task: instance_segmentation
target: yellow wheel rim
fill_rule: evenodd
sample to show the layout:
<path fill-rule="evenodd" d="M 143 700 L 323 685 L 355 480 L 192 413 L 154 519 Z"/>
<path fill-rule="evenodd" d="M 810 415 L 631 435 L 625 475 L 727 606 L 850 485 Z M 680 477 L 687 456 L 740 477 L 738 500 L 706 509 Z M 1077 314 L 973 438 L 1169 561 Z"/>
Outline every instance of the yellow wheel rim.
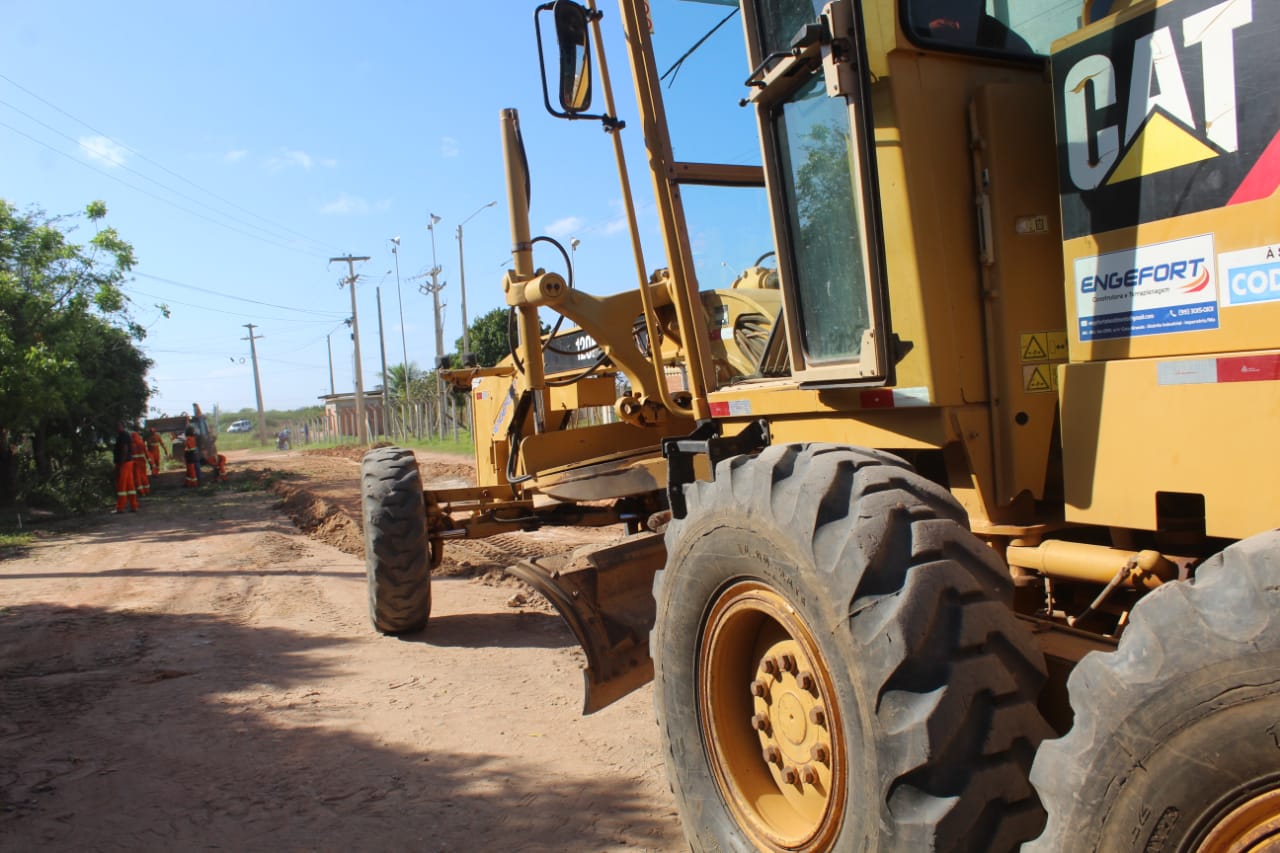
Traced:
<path fill-rule="evenodd" d="M 847 793 L 844 737 L 831 674 L 808 628 L 792 606 L 769 586 L 752 581 L 735 583 L 718 597 L 705 623 L 697 668 L 700 725 L 715 779 L 738 822 L 760 849 L 812 852 L 828 849 L 838 829 Z"/>
<path fill-rule="evenodd" d="M 1263 853 L 1267 851 L 1280 851 L 1280 789 L 1274 789 L 1254 797 L 1234 809 L 1214 825 L 1199 848 L 1199 853 Z"/>

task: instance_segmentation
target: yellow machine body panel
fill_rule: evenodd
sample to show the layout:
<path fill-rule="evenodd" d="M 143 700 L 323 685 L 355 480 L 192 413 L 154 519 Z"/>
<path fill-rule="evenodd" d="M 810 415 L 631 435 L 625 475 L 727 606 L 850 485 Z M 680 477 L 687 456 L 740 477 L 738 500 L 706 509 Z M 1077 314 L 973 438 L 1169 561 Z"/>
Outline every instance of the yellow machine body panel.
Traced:
<path fill-rule="evenodd" d="M 1189 513 L 1208 536 L 1243 537 L 1275 526 L 1280 459 L 1268 449 L 1280 423 L 1280 130 L 1274 80 L 1264 77 L 1276 24 L 1274 7 L 1246 0 L 1139 2 L 1056 43 L 1054 52 L 1069 359 L 1059 376 L 1066 520 L 1155 531 L 1184 523 Z"/>
<path fill-rule="evenodd" d="M 1158 508 L 1170 495 L 1192 495 L 1202 507 L 1205 535 L 1238 539 L 1276 526 L 1275 508 L 1280 504 L 1280 457 L 1272 451 L 1275 424 L 1280 423 L 1280 351 L 1260 354 L 1094 362 L 1066 365 L 1062 374 L 1064 483 L 1068 499 L 1066 515 L 1069 521 L 1150 530 L 1167 527 Z"/>

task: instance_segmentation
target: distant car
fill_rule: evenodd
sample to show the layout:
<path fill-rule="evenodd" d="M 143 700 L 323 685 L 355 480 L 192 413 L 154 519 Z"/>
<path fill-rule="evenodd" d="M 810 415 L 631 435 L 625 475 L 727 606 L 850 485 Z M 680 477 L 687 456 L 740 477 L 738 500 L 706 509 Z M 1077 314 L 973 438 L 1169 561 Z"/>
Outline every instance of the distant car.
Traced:
<path fill-rule="evenodd" d="M 247 420 L 236 420 L 230 424 L 226 431 L 229 433 L 244 433 L 251 432 L 253 427 L 251 421 Z"/>

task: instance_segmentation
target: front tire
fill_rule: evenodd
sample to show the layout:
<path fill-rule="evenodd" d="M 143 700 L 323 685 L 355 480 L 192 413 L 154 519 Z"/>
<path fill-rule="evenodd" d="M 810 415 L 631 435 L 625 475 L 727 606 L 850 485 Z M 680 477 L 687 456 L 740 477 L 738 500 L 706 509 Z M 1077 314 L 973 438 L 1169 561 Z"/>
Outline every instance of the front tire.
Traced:
<path fill-rule="evenodd" d="M 1260 851 L 1280 842 L 1280 531 L 1241 541 L 1202 564 L 1193 581 L 1170 583 L 1151 592 L 1133 608 L 1131 622 L 1114 653 L 1091 653 L 1079 663 L 1067 682 L 1075 720 L 1066 736 L 1043 744 L 1031 774 L 1050 817 L 1042 837 L 1023 849 L 1040 853 L 1083 853 L 1087 851 Z"/>
<path fill-rule="evenodd" d="M 362 463 L 362 508 L 370 617 L 375 629 L 388 634 L 410 633 L 422 629 L 428 621 L 431 605 L 430 572 L 439 562 L 439 543 L 429 543 L 421 477 L 413 451 L 394 447 L 373 449 L 364 456 Z"/>
<path fill-rule="evenodd" d="M 650 647 L 655 660 L 655 706 L 666 743 L 666 764 L 690 845 L 694 850 L 841 851 L 1009 851 L 1039 832 L 1044 817 L 1026 776 L 1036 746 L 1048 730 L 1033 704 L 1045 672 L 1041 654 L 1006 605 L 1013 591 L 1007 571 L 992 552 L 968 532 L 964 512 L 946 492 L 888 454 L 827 445 L 770 446 L 756 458 L 737 458 L 718 465 L 715 482 L 697 482 L 685 489 L 690 511 L 667 530 L 668 563 L 655 580 L 657 621 Z"/>

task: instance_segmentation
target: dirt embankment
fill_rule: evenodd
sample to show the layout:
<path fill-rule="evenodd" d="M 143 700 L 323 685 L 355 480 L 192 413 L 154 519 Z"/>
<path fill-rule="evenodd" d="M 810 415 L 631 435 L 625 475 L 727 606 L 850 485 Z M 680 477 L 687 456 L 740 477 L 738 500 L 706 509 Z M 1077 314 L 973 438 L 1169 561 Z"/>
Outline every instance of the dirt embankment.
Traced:
<path fill-rule="evenodd" d="M 434 581 L 432 622 L 424 633 L 400 640 L 379 636 L 368 627 L 359 517 L 358 460 L 351 451 L 320 455 L 297 452 L 233 455 L 231 484 L 189 492 L 178 474 L 162 475 L 138 514 L 97 516 L 78 529 L 42 536 L 26 548 L 0 555 L 0 851 L 233 849 L 267 850 L 684 850 L 665 776 L 647 688 L 590 717 L 581 717 L 581 655 L 560 619 L 532 606 L 510 607 L 511 590 L 456 575 Z M 576 544 L 574 531 L 553 531 L 448 545 L 444 569 L 469 573 Z M 455 459 L 424 456 L 422 469 L 455 479 L 471 473 Z M 304 537 L 282 511 L 297 515 L 317 538 Z M 268 471 L 275 495 L 262 491 L 262 472 Z"/>

